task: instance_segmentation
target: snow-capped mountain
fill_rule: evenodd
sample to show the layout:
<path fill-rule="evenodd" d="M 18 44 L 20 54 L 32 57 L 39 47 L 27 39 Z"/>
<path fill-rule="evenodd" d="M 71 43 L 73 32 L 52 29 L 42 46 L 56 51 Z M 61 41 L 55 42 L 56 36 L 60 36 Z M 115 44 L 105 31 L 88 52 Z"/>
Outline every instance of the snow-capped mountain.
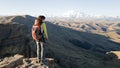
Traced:
<path fill-rule="evenodd" d="M 75 18 L 82 17 L 86 17 L 88 15 L 83 12 L 72 10 L 67 12 L 66 12 L 61 15 L 64 17 L 68 17 Z"/>
<path fill-rule="evenodd" d="M 62 17 L 63 19 L 63 17 L 71 19 L 77 18 L 90 19 L 98 19 L 109 20 L 116 21 L 120 21 L 120 17 L 118 16 L 111 16 L 99 15 L 91 13 L 81 11 L 75 10 L 71 10 L 66 12 L 62 14 L 60 14 L 62 15 L 57 17 Z"/>

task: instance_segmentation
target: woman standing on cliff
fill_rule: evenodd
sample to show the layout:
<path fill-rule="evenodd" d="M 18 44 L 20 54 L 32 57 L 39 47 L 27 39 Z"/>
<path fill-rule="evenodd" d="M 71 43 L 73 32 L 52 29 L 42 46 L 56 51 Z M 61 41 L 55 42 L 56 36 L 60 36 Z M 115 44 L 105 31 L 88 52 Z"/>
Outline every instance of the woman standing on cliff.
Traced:
<path fill-rule="evenodd" d="M 48 39 L 48 35 L 46 26 L 45 22 L 42 22 L 45 20 L 45 16 L 38 16 L 40 17 L 36 18 L 34 24 L 32 28 L 32 36 L 35 41 L 36 41 L 37 47 L 37 61 L 41 63 L 42 64 L 43 64 L 43 60 L 45 57 L 43 53 L 44 49 L 44 44 L 46 39 L 47 40 Z M 40 45 L 41 47 L 41 57 L 39 56 L 40 54 Z"/>

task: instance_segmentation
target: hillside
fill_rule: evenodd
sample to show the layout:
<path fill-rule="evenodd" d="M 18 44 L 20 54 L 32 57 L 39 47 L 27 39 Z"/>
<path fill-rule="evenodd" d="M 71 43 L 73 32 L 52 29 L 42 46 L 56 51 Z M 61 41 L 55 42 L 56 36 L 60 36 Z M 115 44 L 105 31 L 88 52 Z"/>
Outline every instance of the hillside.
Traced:
<path fill-rule="evenodd" d="M 56 18 L 48 18 L 48 21 L 50 21 L 54 24 L 61 26 L 62 26 L 73 29 L 79 31 L 88 32 L 98 34 L 103 35 L 110 38 L 111 40 L 119 43 L 120 39 L 119 40 L 120 36 L 120 23 L 118 19 L 118 21 L 114 21 L 113 19 L 113 21 L 108 19 L 109 20 L 105 19 L 99 19 L 95 18 L 91 19 L 81 18 L 77 18 L 71 19 L 73 18 L 69 18 L 61 17 L 63 18 L 59 17 L 54 17 Z"/>
<path fill-rule="evenodd" d="M 107 37 L 103 35 L 100 35 L 93 33 L 86 32 L 80 31 L 75 30 L 61 26 L 53 24 L 52 22 L 46 21 L 49 36 L 49 40 L 47 41 L 45 45 L 47 50 L 46 57 L 50 57 L 54 58 L 57 65 L 61 68 L 119 68 L 120 66 L 119 62 L 120 61 L 111 59 L 111 57 L 106 55 L 105 53 L 109 51 L 116 50 L 120 50 L 120 44 L 111 40 Z M 0 20 L 0 57 L 2 58 L 10 56 L 16 54 L 21 54 L 25 56 L 26 57 L 35 57 L 36 55 L 36 47 L 35 43 L 32 39 L 31 34 L 31 27 L 33 23 L 35 18 L 31 16 L 27 15 L 22 15 L 24 16 L 17 16 L 1 17 Z M 3 19 L 4 17 L 5 21 Z"/>

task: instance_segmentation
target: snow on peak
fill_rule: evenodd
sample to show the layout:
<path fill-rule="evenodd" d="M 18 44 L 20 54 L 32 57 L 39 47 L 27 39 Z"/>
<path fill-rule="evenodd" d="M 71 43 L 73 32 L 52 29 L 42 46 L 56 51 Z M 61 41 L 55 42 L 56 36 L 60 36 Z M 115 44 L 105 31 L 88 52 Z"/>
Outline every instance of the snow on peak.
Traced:
<path fill-rule="evenodd" d="M 62 14 L 64 15 L 61 16 L 66 17 L 76 18 L 81 17 L 85 17 L 87 15 L 83 12 L 82 12 L 74 10 L 69 10 L 71 11 L 68 11 Z"/>

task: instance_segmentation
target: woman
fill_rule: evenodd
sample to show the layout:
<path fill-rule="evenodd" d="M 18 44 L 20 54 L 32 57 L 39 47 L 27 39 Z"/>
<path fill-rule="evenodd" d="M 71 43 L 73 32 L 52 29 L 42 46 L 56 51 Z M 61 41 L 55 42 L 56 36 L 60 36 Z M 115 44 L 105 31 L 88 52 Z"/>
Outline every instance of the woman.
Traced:
<path fill-rule="evenodd" d="M 32 36 L 35 41 L 36 41 L 37 47 L 37 61 L 41 63 L 42 65 L 43 61 L 43 58 L 45 58 L 43 54 L 44 49 L 44 45 L 42 45 L 46 42 L 44 41 L 48 39 L 48 36 L 45 22 L 42 21 L 45 20 L 45 16 L 39 16 L 37 19 L 36 18 L 33 26 L 32 29 Z M 40 45 L 41 47 L 41 58 L 40 57 L 39 54 L 40 56 Z M 41 59 L 41 61 L 39 60 Z"/>

